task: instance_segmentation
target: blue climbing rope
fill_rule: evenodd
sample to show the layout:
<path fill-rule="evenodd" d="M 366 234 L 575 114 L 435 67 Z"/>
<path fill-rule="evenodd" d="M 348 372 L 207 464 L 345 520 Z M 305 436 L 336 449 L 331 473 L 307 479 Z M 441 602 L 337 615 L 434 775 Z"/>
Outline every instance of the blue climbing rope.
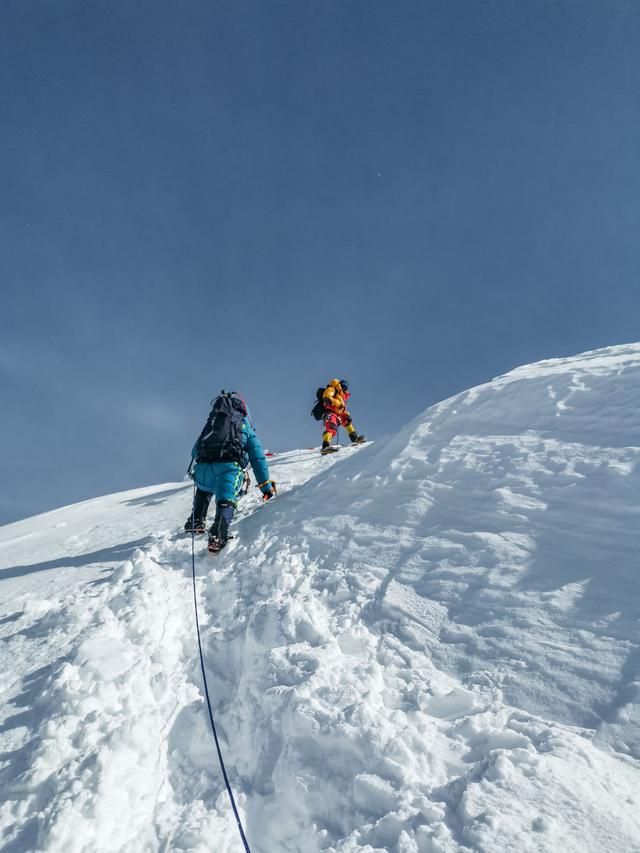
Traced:
<path fill-rule="evenodd" d="M 210 722 L 220 765 L 241 839 L 246 853 L 251 853 L 244 831 L 233 793 L 227 774 L 218 737 L 211 704 L 207 680 L 203 653 L 198 613 L 195 566 L 195 506 L 196 486 L 194 481 L 193 493 L 191 533 L 192 551 L 192 575 L 195 617 L 200 661 L 204 687 Z"/>

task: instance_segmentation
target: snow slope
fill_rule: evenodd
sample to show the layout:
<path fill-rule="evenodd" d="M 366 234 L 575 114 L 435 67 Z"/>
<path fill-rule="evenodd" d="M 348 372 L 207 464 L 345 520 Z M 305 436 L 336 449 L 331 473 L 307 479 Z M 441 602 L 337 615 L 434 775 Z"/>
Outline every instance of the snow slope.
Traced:
<path fill-rule="evenodd" d="M 271 466 L 281 495 L 263 508 L 251 494 L 235 527 L 239 535 L 219 557 L 210 558 L 199 543 L 196 562 L 207 671 L 227 764 L 254 853 L 380 851 L 640 851 L 640 696 L 639 463 L 640 345 L 627 345 L 527 366 L 434 406 L 389 440 L 324 458 L 302 450 L 280 455 Z M 0 816 L 4 851 L 241 851 L 216 759 L 203 703 L 190 590 L 190 540 L 173 534 L 190 510 L 190 484 L 174 483 L 97 499 L 0 528 L 1 653 Z"/>

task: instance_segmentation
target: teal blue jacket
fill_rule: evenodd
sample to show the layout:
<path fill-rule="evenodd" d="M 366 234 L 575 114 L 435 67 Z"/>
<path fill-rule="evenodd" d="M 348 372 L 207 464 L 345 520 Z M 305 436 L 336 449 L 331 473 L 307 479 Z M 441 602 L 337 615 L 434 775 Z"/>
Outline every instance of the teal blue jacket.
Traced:
<path fill-rule="evenodd" d="M 243 465 L 236 462 L 216 462 L 210 463 L 198 462 L 195 466 L 195 481 L 198 488 L 215 496 L 218 502 L 224 500 L 235 505 L 243 478 L 243 467 L 250 463 L 258 484 L 262 484 L 261 489 L 263 493 L 269 492 L 271 486 L 268 466 L 261 443 L 250 423 L 245 417 L 242 424 L 243 440 L 243 448 L 246 459 Z M 196 459 L 197 447 L 197 441 L 192 450 L 192 458 Z"/>

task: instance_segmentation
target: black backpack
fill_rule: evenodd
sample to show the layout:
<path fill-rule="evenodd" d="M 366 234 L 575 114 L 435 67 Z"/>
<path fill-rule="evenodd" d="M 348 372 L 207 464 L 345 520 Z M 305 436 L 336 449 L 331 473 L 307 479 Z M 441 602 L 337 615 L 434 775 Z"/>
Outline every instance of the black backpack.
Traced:
<path fill-rule="evenodd" d="M 243 438 L 242 427 L 246 409 L 242 400 L 232 392 L 223 392 L 213 403 L 211 411 L 197 443 L 197 461 L 206 463 L 219 462 L 243 462 Z"/>
<path fill-rule="evenodd" d="M 311 411 L 311 415 L 318 421 L 322 420 L 325 414 L 325 410 L 323 402 L 323 397 L 325 388 L 324 386 L 317 389 L 316 396 L 316 401 Z"/>

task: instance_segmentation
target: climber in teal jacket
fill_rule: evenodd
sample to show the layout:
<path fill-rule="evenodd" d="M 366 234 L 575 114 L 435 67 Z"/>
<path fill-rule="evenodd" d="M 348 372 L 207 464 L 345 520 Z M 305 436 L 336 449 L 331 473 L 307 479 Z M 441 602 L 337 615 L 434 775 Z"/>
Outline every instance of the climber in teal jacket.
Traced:
<path fill-rule="evenodd" d="M 209 535 L 209 549 L 215 551 L 223 547 L 228 539 L 228 532 L 245 478 L 245 468 L 250 464 L 265 500 L 269 500 L 275 493 L 262 445 L 249 420 L 245 402 L 237 392 L 224 392 L 214 402 L 206 423 L 193 447 L 191 455 L 195 462 L 194 475 L 196 491 L 192 513 L 185 524 L 185 531 L 204 532 L 207 512 L 212 495 L 216 500 L 216 513 Z"/>

